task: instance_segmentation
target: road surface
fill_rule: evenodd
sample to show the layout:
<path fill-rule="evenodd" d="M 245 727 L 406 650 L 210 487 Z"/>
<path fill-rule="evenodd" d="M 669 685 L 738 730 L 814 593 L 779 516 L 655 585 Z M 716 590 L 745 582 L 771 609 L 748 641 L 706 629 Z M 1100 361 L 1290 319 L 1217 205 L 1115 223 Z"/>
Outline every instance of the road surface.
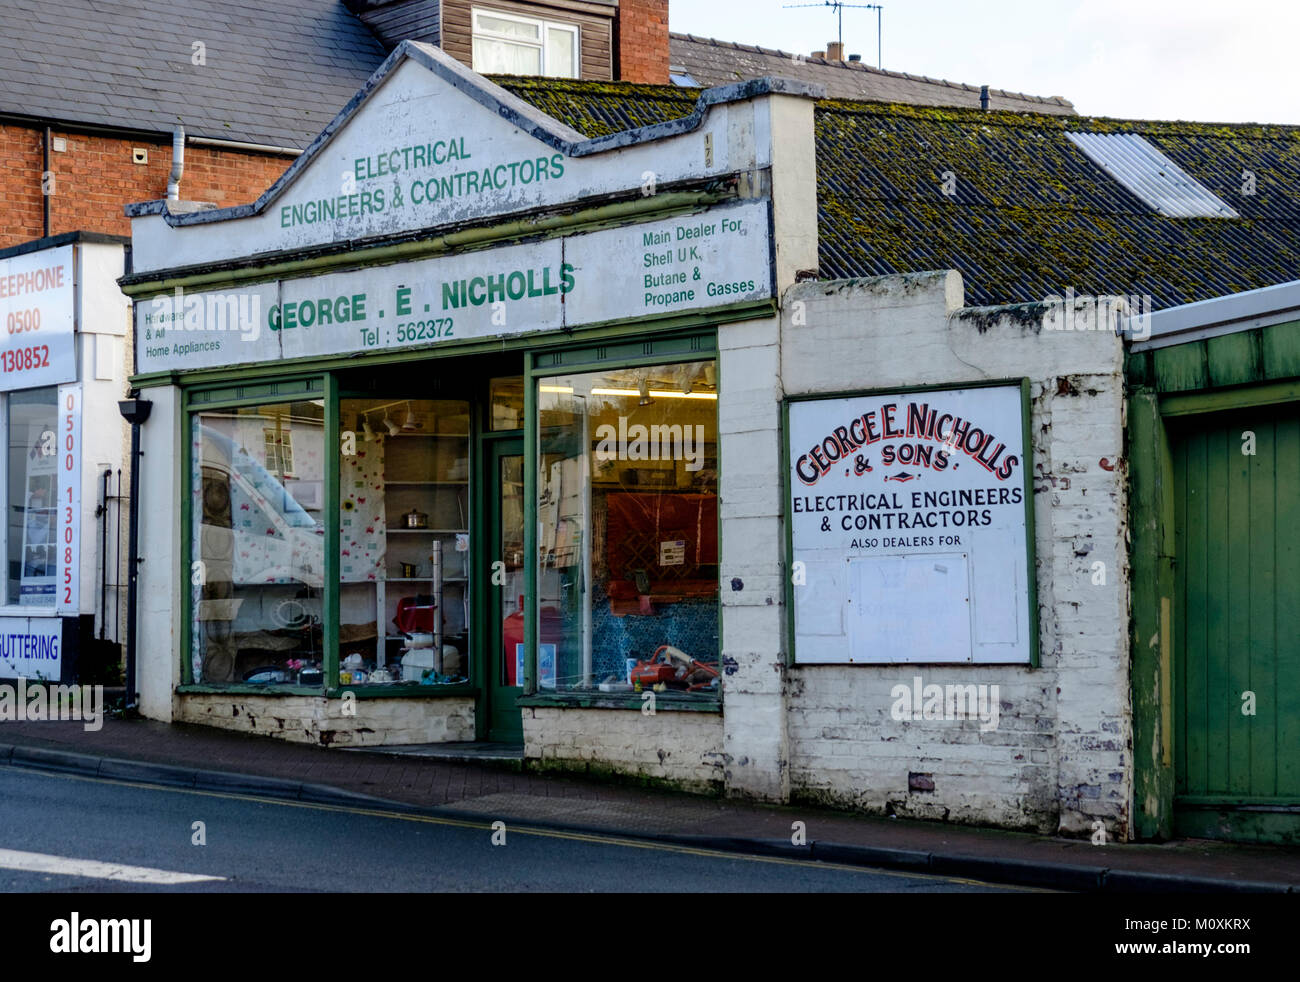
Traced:
<path fill-rule="evenodd" d="M 963 879 L 842 866 L 811 861 L 735 854 L 601 835 L 534 829 L 511 822 L 504 826 L 504 839 L 473 822 L 367 809 L 286 802 L 241 795 L 199 792 L 78 777 L 0 766 L 0 892 L 84 891 L 435 892 L 1009 892 L 1022 890 Z M 197 845 L 199 822 L 205 844 Z"/>

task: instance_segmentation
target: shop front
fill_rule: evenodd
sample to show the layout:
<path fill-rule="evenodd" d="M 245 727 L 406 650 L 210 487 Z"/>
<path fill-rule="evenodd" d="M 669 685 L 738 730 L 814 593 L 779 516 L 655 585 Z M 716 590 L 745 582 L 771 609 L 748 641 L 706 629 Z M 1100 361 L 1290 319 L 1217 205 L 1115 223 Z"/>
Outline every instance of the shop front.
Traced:
<path fill-rule="evenodd" d="M 589 140 L 431 48 L 406 42 L 291 170 L 253 206 L 226 210 L 152 203 L 133 207 L 134 272 L 121 282 L 135 302 L 136 385 L 153 410 L 141 430 L 140 705 L 144 713 L 331 746 L 487 741 L 521 744 L 528 767 L 622 774 L 749 797 L 1085 835 L 1131 836 L 1133 808 L 1123 370 L 1122 299 L 967 309 L 961 274 L 949 271 L 838 281 L 817 280 L 819 225 L 836 217 L 819 206 L 817 94 L 774 79 L 703 91 L 693 112 Z M 666 95 L 660 88 L 550 90 L 548 105 L 576 120 L 618 110 L 621 124 Z"/>
<path fill-rule="evenodd" d="M 115 281 L 124 271 L 125 248 L 121 238 L 73 233 L 0 250 L 0 420 L 6 451 L 0 458 L 0 486 L 5 496 L 5 521 L 0 527 L 0 551 L 5 556 L 0 601 L 0 677 L 67 682 L 99 675 L 116 664 L 119 618 L 118 577 L 112 558 L 120 555 L 116 502 L 125 462 L 124 426 L 116 405 L 125 382 L 130 311 Z"/>
<path fill-rule="evenodd" d="M 711 91 L 692 117 L 590 141 L 427 46 L 405 43 L 291 170 L 252 207 L 221 210 L 156 202 L 132 208 L 135 266 L 121 284 L 135 301 L 136 388 L 154 407 L 141 432 L 140 706 L 149 717 L 193 721 L 332 746 L 487 740 L 524 745 L 529 758 L 595 760 L 630 720 L 672 719 L 684 752 L 665 765 L 663 735 L 650 731 L 621 743 L 629 760 L 659 761 L 659 776 L 705 785 L 720 783 L 723 654 L 721 447 L 727 382 L 719 362 L 719 327 L 775 331 L 777 291 L 815 261 L 815 237 L 777 259 L 781 128 L 811 126 L 812 100 L 771 82 Z"/>

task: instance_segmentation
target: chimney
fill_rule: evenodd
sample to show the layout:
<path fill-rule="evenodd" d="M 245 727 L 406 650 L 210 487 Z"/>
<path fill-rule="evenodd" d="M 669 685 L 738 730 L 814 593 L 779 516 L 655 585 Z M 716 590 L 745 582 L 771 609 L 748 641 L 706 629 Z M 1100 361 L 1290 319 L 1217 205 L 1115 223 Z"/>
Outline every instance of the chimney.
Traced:
<path fill-rule="evenodd" d="M 840 42 L 828 42 L 826 53 L 827 60 L 839 61 L 843 61 L 844 45 Z"/>
<path fill-rule="evenodd" d="M 812 52 L 811 57 L 821 59 L 826 59 L 826 52 L 821 50 Z"/>
<path fill-rule="evenodd" d="M 622 81 L 642 83 L 669 84 L 670 51 L 668 16 L 669 0 L 621 0 L 617 9 L 615 29 L 615 79 Z"/>
<path fill-rule="evenodd" d="M 980 106 L 983 111 L 989 111 L 990 103 L 989 89 L 988 85 L 981 86 L 980 99 Z"/>

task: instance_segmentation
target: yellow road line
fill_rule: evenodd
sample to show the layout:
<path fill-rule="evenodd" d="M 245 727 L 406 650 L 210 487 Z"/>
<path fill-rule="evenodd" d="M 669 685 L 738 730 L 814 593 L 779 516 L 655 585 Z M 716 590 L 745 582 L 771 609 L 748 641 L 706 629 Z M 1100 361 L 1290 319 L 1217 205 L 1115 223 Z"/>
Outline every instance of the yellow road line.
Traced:
<path fill-rule="evenodd" d="M 704 857 L 887 876 L 906 879 L 919 879 L 974 886 L 995 886 L 999 889 L 1020 892 L 1053 892 L 1037 888 L 987 882 L 938 874 L 914 873 L 812 860 L 744 854 L 678 844 L 628 838 L 612 834 L 546 829 L 514 824 L 505 818 L 509 834 L 516 834 Z M 307 809 L 328 812 L 459 828 L 491 831 L 491 825 L 482 822 L 438 816 L 429 816 L 351 806 L 306 802 L 244 794 L 175 787 L 166 785 L 46 771 L 24 767 L 14 767 L 17 771 L 49 777 L 152 790 Z"/>

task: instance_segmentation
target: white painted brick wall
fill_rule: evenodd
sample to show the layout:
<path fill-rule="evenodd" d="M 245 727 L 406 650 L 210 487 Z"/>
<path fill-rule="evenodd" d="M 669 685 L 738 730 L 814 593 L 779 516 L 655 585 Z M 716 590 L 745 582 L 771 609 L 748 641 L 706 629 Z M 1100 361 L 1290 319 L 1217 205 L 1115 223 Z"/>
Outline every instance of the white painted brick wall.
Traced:
<path fill-rule="evenodd" d="M 780 480 L 781 331 L 779 317 L 725 325 L 718 327 L 720 394 L 719 402 L 720 494 L 721 653 L 724 667 L 723 755 L 727 790 L 729 794 L 764 800 L 785 800 L 789 793 L 789 749 L 784 688 L 784 577 Z M 816 161 L 806 150 L 814 130 L 813 103 L 805 98 L 774 97 L 756 104 L 756 122 L 767 112 L 768 127 L 756 126 L 759 141 L 770 148 L 775 277 L 778 295 L 794 284 L 799 272 L 817 268 L 818 252 Z"/>
<path fill-rule="evenodd" d="M 178 469 L 182 438 L 180 388 L 162 387 L 148 390 L 147 397 L 154 403 L 149 424 L 141 428 L 138 549 L 142 561 L 138 568 L 136 633 L 137 645 L 136 685 L 140 712 L 146 717 L 168 721 L 172 718 L 174 687 L 180 682 L 179 646 L 181 591 L 190 581 L 180 568 L 180 509 L 176 504 L 183 496 Z M 123 502 L 122 521 L 128 516 Z"/>
<path fill-rule="evenodd" d="M 1123 446 L 1122 344 L 1110 331 L 1053 331 L 1036 309 L 963 310 L 960 275 L 950 272 L 795 286 L 784 296 L 782 375 L 787 395 L 1026 377 L 1032 379 L 1036 538 L 1041 666 L 798 666 L 787 671 L 789 783 L 794 798 L 890 814 L 1084 834 L 1100 819 L 1115 838 L 1127 837 L 1132 780 L 1127 639 L 1128 594 Z M 978 721 L 893 721 L 891 689 L 920 675 L 926 683 L 999 685 L 999 728 L 981 733 Z M 785 544 L 755 533 L 742 545 L 746 557 L 756 557 Z M 932 775 L 934 790 L 909 790 L 909 773 Z M 1106 584 L 1094 587 L 1092 563 L 1106 563 Z M 1108 300 L 1099 306 L 1103 321 L 1109 314 Z M 797 308 L 804 324 L 790 323 Z"/>
<path fill-rule="evenodd" d="M 723 781 L 722 751 L 723 719 L 715 713 L 664 710 L 651 716 L 635 710 L 563 708 L 527 708 L 523 710 L 525 757 L 546 765 L 580 770 L 596 763 L 598 772 L 607 770 L 631 776 L 664 780 L 694 790 L 717 790 Z"/>
<path fill-rule="evenodd" d="M 784 692 L 784 572 L 782 538 L 780 411 L 780 349 L 777 317 L 765 322 L 747 322 L 719 327 L 721 495 L 721 616 L 724 704 L 724 758 L 727 791 L 735 796 L 784 801 L 789 792 L 787 723 Z"/>
<path fill-rule="evenodd" d="M 177 695 L 174 720 L 284 739 L 292 742 L 334 746 L 371 746 L 470 741 L 474 740 L 474 702 L 473 698 L 412 699 L 356 699 L 356 716 L 344 716 L 342 700 L 308 696 L 204 693 Z"/>

